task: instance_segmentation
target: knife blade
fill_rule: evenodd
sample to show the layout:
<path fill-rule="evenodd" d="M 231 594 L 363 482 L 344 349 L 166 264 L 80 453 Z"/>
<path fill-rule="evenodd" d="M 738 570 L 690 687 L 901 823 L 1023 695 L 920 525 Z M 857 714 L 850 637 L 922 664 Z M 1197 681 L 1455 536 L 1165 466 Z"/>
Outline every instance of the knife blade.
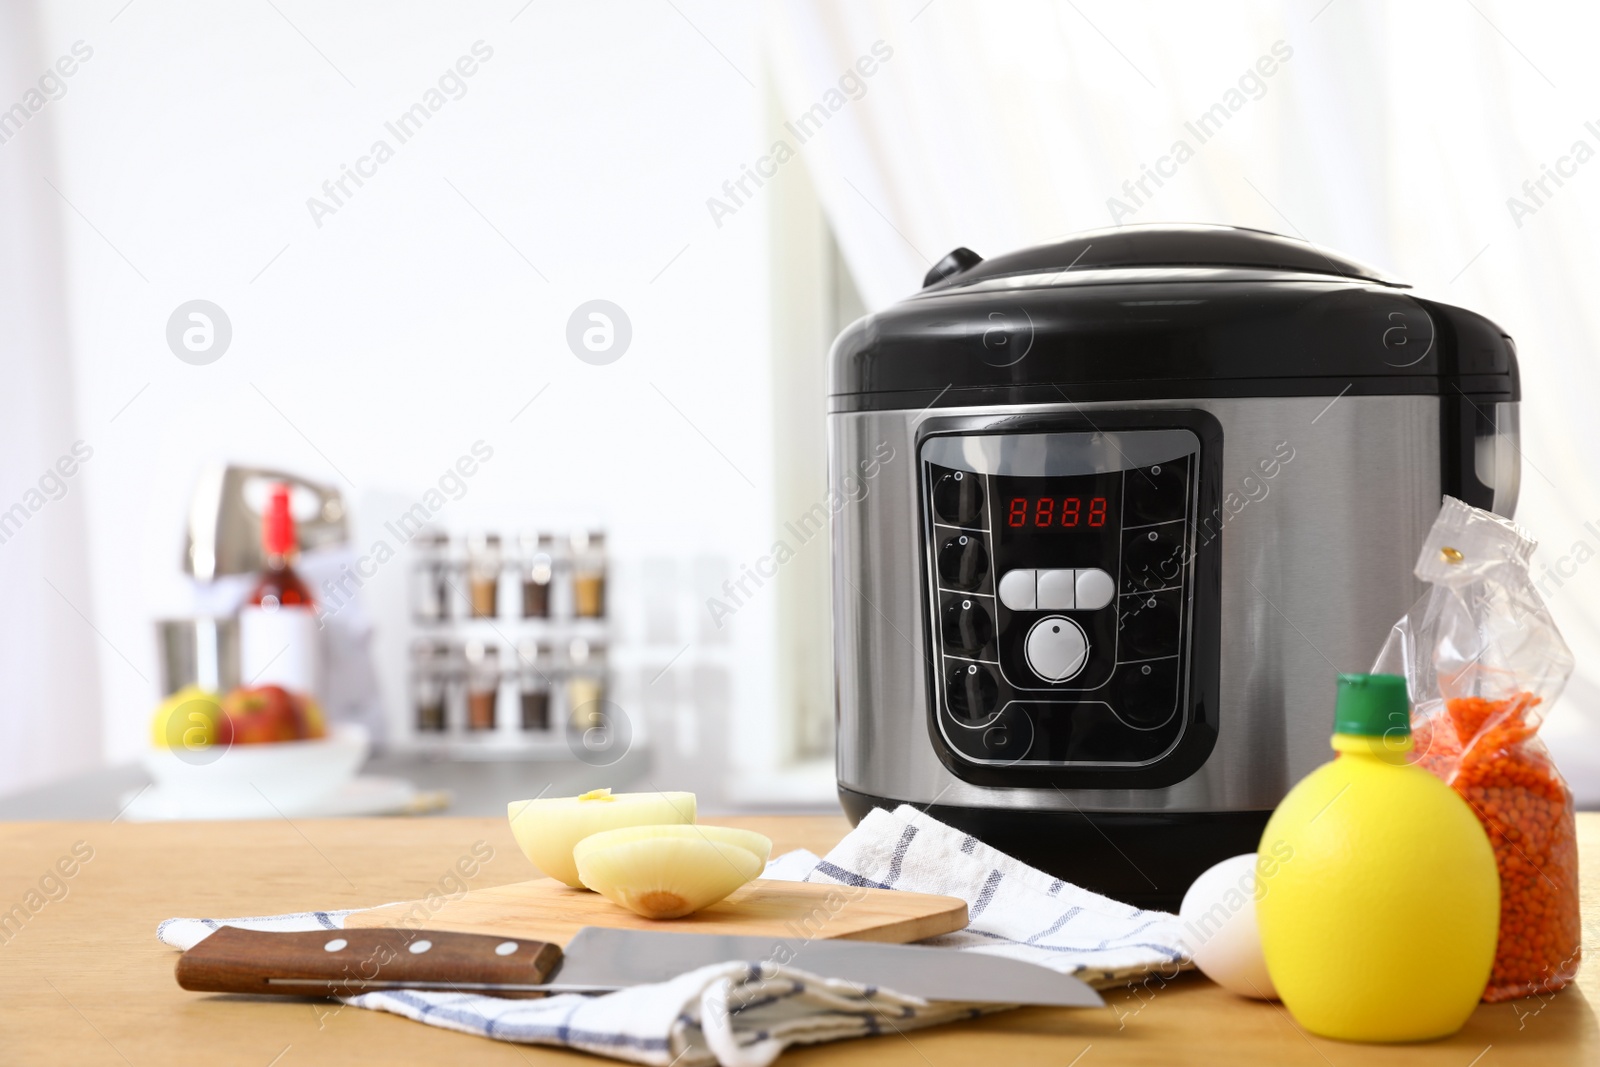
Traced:
<path fill-rule="evenodd" d="M 394 989 L 476 992 L 505 997 L 527 997 L 558 993 L 597 993 L 668 980 L 702 966 L 730 962 L 791 966 L 821 976 L 934 1000 L 1075 1007 L 1104 1005 L 1098 993 L 1078 979 L 1030 963 L 987 954 L 916 945 L 584 927 L 573 937 L 565 951 L 551 943 L 496 936 L 435 931 L 368 929 L 284 933 L 223 927 L 185 953 L 177 964 L 178 984 L 189 990 L 308 996 L 343 996 Z"/>
<path fill-rule="evenodd" d="M 1075 1007 L 1104 1006 L 1100 995 L 1079 979 L 1032 963 L 984 953 L 926 946 L 829 939 L 808 939 L 583 927 L 572 939 L 551 987 L 597 989 L 664 981 L 701 966 L 731 961 L 789 966 L 825 977 L 891 990 L 931 1000 Z"/>

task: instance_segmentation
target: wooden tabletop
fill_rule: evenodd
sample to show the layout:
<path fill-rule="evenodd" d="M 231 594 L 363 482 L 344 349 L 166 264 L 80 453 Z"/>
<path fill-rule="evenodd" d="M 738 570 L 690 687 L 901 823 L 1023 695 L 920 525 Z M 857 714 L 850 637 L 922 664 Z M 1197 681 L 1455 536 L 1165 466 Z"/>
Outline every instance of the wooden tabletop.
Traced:
<path fill-rule="evenodd" d="M 309 1064 L 457 1065 L 598 1064 L 594 1057 L 536 1046 L 513 1046 L 323 1001 L 186 994 L 172 980 L 176 953 L 155 941 L 155 924 L 168 916 L 223 917 L 363 906 L 451 891 L 457 859 L 494 852 L 470 881 L 476 888 L 525 879 L 530 870 L 500 819 L 393 819 L 285 821 L 229 824 L 0 823 L 0 916 L 0 1064 L 162 1065 L 192 1063 L 230 1067 L 298 1067 Z M 785 1065 L 828 1063 L 923 1067 L 980 1063 L 1095 1067 L 1102 1064 L 1305 1064 L 1314 1067 L 1400 1063 L 1479 1067 L 1600 1063 L 1600 1036 L 1591 1002 L 1600 998 L 1600 813 L 1578 816 L 1584 877 L 1585 961 L 1577 985 L 1556 996 L 1480 1007 L 1464 1031 L 1445 1041 L 1416 1046 L 1357 1046 L 1308 1037 L 1277 1006 L 1234 998 L 1195 974 L 1107 995 L 1108 1010 L 1023 1009 L 940 1028 L 794 1050 L 780 1060 Z M 755 817 L 707 820 L 757 829 L 773 837 L 775 853 L 799 846 L 823 853 L 849 828 L 842 817 Z M 1417 960 L 1418 983 L 1427 981 L 1427 960 Z"/>

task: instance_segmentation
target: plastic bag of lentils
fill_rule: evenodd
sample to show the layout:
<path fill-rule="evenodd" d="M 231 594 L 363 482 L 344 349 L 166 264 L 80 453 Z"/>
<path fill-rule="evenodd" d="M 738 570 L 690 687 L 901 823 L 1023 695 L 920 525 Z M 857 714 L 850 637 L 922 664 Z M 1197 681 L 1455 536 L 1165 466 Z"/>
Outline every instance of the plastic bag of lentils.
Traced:
<path fill-rule="evenodd" d="M 1555 991 L 1570 982 L 1579 967 L 1581 940 L 1577 849 L 1572 795 L 1536 731 L 1572 672 L 1573 658 L 1530 577 L 1530 557 L 1537 544 L 1515 523 L 1448 497 L 1420 553 L 1415 573 L 1432 588 L 1395 627 L 1373 670 L 1405 675 L 1413 698 L 1413 759 L 1452 787 L 1473 807 L 1493 846 L 1501 882 L 1501 916 L 1496 958 L 1484 999 L 1491 1002 Z"/>

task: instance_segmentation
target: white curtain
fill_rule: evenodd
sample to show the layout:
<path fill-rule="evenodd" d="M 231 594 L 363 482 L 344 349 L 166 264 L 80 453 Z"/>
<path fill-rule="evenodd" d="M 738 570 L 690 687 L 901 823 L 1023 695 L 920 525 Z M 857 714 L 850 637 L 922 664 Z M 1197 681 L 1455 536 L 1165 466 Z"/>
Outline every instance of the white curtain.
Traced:
<path fill-rule="evenodd" d="M 1568 5 L 1558 16 L 1507 2 L 1389 4 L 1344 0 L 1216 5 L 1158 3 L 800 0 L 770 6 L 766 44 L 784 113 L 793 122 L 824 104 L 795 153 L 810 170 L 864 298 L 877 309 L 917 289 L 928 266 L 960 244 L 988 256 L 1113 222 L 1201 221 L 1252 226 L 1310 239 L 1397 273 L 1428 295 L 1487 314 L 1517 339 L 1523 377 L 1523 494 L 1517 517 L 1544 543 L 1535 566 L 1557 569 L 1549 600 L 1579 666 L 1544 733 L 1583 803 L 1600 806 L 1600 562 L 1600 420 L 1592 414 L 1600 389 L 1600 308 L 1592 299 L 1600 240 L 1600 73 L 1588 52 L 1600 19 L 1597 9 Z M 1227 117 L 1199 132 L 1198 122 L 1220 103 Z M 1137 184 L 1165 156 L 1169 178 Z M 1180 140 L 1193 152 L 1176 163 Z"/>
<path fill-rule="evenodd" d="M 83 506 L 86 452 L 113 446 L 111 435 L 75 427 L 62 281 L 60 204 L 47 181 L 57 178 L 50 128 L 50 103 L 16 129 L 14 121 L 0 126 L 0 379 L 7 404 L 0 418 L 0 793 L 12 792 L 101 762 L 97 634 L 87 617 L 91 614 Z M 39 49 L 33 5 L 25 3 L 0 4 L 0 87 L 7 108 L 38 81 L 56 57 Z"/>

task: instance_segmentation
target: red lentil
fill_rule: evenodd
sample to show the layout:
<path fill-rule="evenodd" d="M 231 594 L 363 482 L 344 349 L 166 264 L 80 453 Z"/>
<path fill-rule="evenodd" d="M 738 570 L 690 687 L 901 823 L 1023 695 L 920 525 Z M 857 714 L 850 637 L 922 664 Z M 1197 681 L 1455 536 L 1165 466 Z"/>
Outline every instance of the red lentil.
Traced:
<path fill-rule="evenodd" d="M 1537 721 L 1529 723 L 1528 712 L 1541 702 L 1532 693 L 1520 693 L 1500 701 L 1471 696 L 1447 699 L 1442 714 L 1421 717 L 1414 734 L 1418 763 L 1452 786 L 1473 807 L 1492 844 L 1501 880 L 1501 917 L 1497 953 L 1484 1000 L 1490 1003 L 1563 988 L 1576 974 L 1580 958 L 1578 864 L 1572 795 L 1536 735 Z"/>

